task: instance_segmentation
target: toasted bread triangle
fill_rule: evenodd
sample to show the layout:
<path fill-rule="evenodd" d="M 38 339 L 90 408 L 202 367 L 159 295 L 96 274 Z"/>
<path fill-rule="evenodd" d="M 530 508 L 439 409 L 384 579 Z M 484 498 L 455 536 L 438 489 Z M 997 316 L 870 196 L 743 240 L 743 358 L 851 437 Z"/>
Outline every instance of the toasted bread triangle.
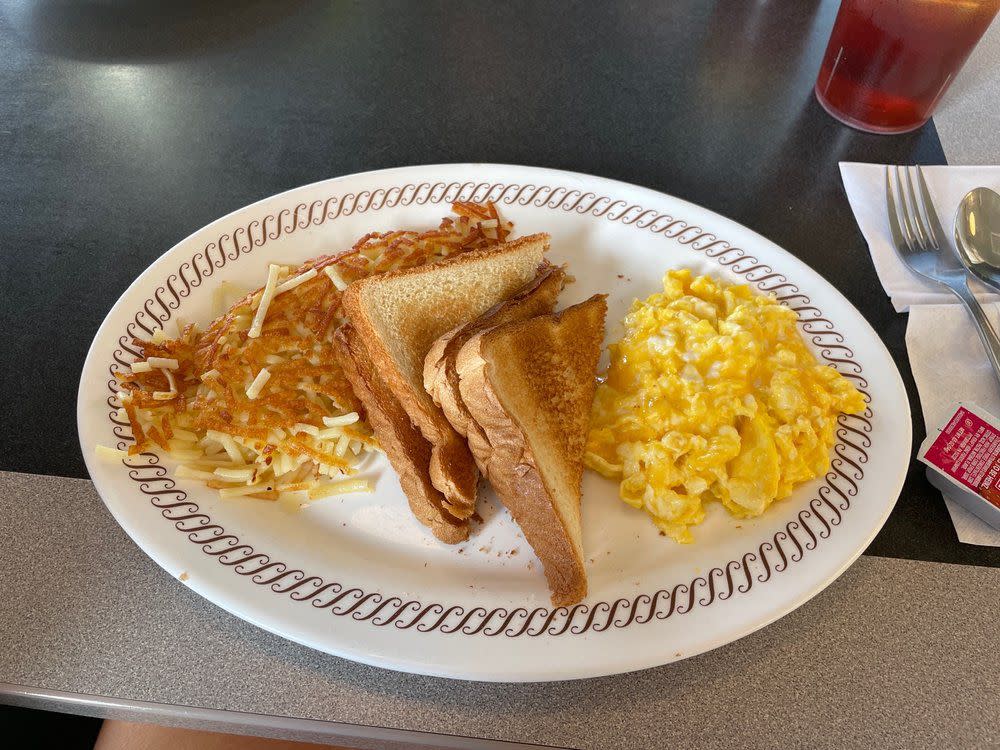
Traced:
<path fill-rule="evenodd" d="M 596 385 L 595 376 L 604 334 L 605 296 L 599 295 L 561 312 L 501 325 L 473 336 L 461 349 L 456 359 L 461 398 L 479 429 L 468 431 L 470 445 L 478 463 L 543 563 L 554 606 L 572 605 L 586 596 L 587 585 L 583 554 L 580 504 L 584 449 Z"/>
<path fill-rule="evenodd" d="M 382 448 L 399 477 L 400 483 L 415 517 L 430 529 L 439 540 L 452 544 L 465 540 L 469 533 L 469 521 L 453 517 L 447 510 L 444 496 L 434 488 L 430 480 L 429 469 L 431 446 L 413 425 L 406 412 L 378 374 L 361 341 L 350 324 L 345 324 L 335 333 L 338 360 L 355 394 L 364 406 L 367 418 L 380 442 Z"/>
<path fill-rule="evenodd" d="M 466 437 L 470 427 L 474 429 L 474 422 L 461 398 L 456 361 L 458 353 L 467 341 L 479 332 L 503 324 L 527 319 L 552 312 L 565 280 L 564 269 L 547 265 L 529 284 L 512 297 L 496 305 L 477 319 L 456 328 L 435 341 L 425 359 L 423 376 L 425 388 L 459 434 Z"/>
<path fill-rule="evenodd" d="M 434 487 L 445 496 L 448 512 L 459 518 L 469 518 L 475 511 L 478 473 L 467 444 L 451 425 L 423 387 L 423 366 L 426 355 L 436 339 L 457 326 L 474 319 L 519 290 L 536 276 L 548 246 L 548 234 L 537 234 L 481 250 L 467 252 L 441 262 L 366 278 L 349 285 L 343 296 L 344 311 L 360 337 L 378 374 L 431 446 L 430 477 Z"/>

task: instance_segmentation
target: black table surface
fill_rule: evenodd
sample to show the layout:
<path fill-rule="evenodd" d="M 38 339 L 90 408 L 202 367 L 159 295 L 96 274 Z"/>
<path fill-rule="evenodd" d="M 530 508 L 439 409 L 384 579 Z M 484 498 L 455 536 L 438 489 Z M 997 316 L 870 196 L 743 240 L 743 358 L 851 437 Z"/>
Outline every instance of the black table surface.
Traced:
<path fill-rule="evenodd" d="M 87 477 L 76 436 L 75 403 L 79 375 L 92 335 L 121 292 L 152 260 L 188 234 L 227 212 L 279 191 L 336 175 L 399 165 L 450 162 L 516 163 L 574 170 L 641 184 L 703 205 L 754 229 L 804 260 L 843 292 L 880 333 L 904 377 L 913 413 L 915 446 L 923 437 L 922 417 L 904 347 L 905 316 L 895 313 L 879 283 L 845 196 L 837 165 L 841 161 L 942 164 L 945 157 L 932 122 L 913 134 L 891 137 L 867 135 L 845 128 L 824 113 L 810 92 L 838 4 L 835 0 L 650 0 L 646 2 L 345 2 L 198 0 L 14 0 L 0 7 L 0 333 L 7 362 L 0 372 L 5 443 L 0 470 Z M 869 554 L 1000 567 L 1000 549 L 959 544 L 940 495 L 913 463 L 896 508 Z"/>

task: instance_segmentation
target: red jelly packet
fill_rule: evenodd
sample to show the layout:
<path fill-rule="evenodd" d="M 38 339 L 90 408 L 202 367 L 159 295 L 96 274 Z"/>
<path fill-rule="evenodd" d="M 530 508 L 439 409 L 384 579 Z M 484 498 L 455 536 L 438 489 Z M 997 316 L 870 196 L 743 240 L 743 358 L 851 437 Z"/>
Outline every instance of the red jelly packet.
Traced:
<path fill-rule="evenodd" d="M 992 415 L 971 403 L 960 403 L 944 426 L 935 434 L 928 435 L 918 454 L 919 459 L 931 467 L 928 476 L 932 483 L 992 526 L 1000 528 L 1000 422 Z"/>

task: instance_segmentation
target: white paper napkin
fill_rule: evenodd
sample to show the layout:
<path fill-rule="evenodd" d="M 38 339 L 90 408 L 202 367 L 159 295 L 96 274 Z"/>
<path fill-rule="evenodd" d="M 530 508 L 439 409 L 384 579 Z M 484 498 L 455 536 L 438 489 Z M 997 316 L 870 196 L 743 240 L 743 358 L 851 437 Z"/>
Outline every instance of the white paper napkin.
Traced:
<path fill-rule="evenodd" d="M 913 304 L 957 303 L 957 299 L 949 292 L 913 274 L 901 261 L 891 244 L 885 208 L 885 182 L 884 165 L 841 162 L 840 167 L 847 197 L 863 235 L 868 243 L 874 266 L 881 283 L 897 311 L 904 312 Z M 1000 192 L 1000 167 L 992 166 L 960 167 L 944 166 L 922 167 L 942 227 L 950 242 L 953 236 L 955 215 L 960 201 L 968 191 L 977 186 L 989 187 Z M 1000 297 L 992 296 L 984 292 L 980 297 L 997 301 Z M 983 291 L 981 286 L 977 286 L 977 293 Z"/>
<path fill-rule="evenodd" d="M 1000 416 L 1000 389 L 971 319 L 950 291 L 937 289 L 908 270 L 891 245 L 885 205 L 884 165 L 841 163 L 840 167 L 849 201 L 868 245 L 881 283 L 898 311 L 909 311 L 906 345 L 928 432 L 937 429 L 948 415 L 948 410 L 959 400 L 973 401 L 993 414 Z M 923 169 L 943 229 L 950 239 L 953 232 L 955 211 L 961 198 L 973 187 L 986 186 L 1000 191 L 1000 167 L 927 167 Z M 1000 547 L 1000 533 L 944 495 L 945 500 L 960 542 Z M 1000 327 L 1000 307 L 997 296 L 978 294 L 995 326 Z"/>
<path fill-rule="evenodd" d="M 951 414 L 956 400 L 971 401 L 995 415 L 1000 415 L 1000 386 L 987 359 L 971 318 L 963 307 L 956 305 L 915 305 L 910 308 L 906 337 L 906 345 L 924 416 L 925 428 L 929 434 L 940 427 Z M 1000 533 L 945 495 L 946 504 L 961 542 L 1000 547 Z M 1000 304 L 985 304 L 984 309 L 995 326 L 1000 326 Z"/>

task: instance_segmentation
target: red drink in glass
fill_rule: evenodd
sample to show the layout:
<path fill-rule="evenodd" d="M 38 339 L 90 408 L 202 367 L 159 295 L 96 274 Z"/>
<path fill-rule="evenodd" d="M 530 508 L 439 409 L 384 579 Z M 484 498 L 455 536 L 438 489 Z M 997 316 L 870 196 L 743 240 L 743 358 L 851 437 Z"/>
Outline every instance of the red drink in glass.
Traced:
<path fill-rule="evenodd" d="M 853 127 L 870 132 L 899 133 L 916 129 L 928 120 L 941 97 L 1000 8 L 1000 0 L 842 0 L 815 87 L 816 98 L 832 116 Z"/>

